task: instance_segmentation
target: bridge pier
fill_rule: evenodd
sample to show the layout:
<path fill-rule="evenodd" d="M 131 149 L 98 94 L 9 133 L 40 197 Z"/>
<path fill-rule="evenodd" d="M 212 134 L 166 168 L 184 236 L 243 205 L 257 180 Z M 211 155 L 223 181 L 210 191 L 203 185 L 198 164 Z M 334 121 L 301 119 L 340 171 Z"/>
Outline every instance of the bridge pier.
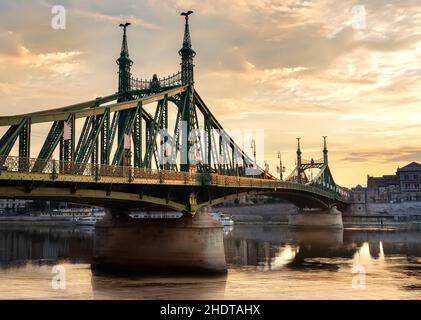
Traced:
<path fill-rule="evenodd" d="M 194 217 L 186 215 L 179 219 L 133 219 L 123 212 L 114 209 L 108 209 L 106 217 L 96 225 L 95 232 L 93 269 L 120 270 L 144 272 L 162 272 L 166 273 L 181 272 L 195 272 L 226 273 L 226 265 L 223 241 L 223 227 L 214 220 L 209 214 L 198 212 Z"/>
<path fill-rule="evenodd" d="M 297 213 L 290 215 L 289 220 L 289 226 L 293 228 L 306 228 L 329 229 L 343 229 L 342 215 L 341 211 L 337 210 L 335 206 L 333 208 L 322 210 L 304 210 L 300 209 Z"/>

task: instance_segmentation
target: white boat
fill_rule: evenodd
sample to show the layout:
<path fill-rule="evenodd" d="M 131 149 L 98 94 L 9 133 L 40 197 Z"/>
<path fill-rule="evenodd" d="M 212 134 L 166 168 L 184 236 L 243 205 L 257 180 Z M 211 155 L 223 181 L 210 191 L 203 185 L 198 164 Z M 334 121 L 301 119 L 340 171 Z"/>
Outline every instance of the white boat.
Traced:
<path fill-rule="evenodd" d="M 91 216 L 87 217 L 79 218 L 75 219 L 75 223 L 76 225 L 89 226 L 95 226 L 96 222 L 102 219 L 101 217 L 94 216 Z"/>
<path fill-rule="evenodd" d="M 96 208 L 92 209 L 92 216 L 99 218 L 103 218 L 105 215 L 105 210 L 102 208 Z"/>
<path fill-rule="evenodd" d="M 210 214 L 213 216 L 212 217 L 217 221 L 221 223 L 224 227 L 227 226 L 232 226 L 234 225 L 234 221 L 230 218 L 232 217 L 227 216 L 220 212 L 214 212 Z"/>
<path fill-rule="evenodd" d="M 73 221 L 76 225 L 85 226 L 95 226 L 96 222 L 102 219 L 105 215 L 105 210 L 101 208 L 93 208 L 90 215 L 82 217 L 75 217 Z"/>

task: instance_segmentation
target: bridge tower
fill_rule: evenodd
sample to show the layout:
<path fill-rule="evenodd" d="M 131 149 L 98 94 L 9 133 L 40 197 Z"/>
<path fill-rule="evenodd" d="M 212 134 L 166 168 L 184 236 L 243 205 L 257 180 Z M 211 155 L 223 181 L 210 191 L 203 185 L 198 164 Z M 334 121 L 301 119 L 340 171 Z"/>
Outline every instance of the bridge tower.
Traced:
<path fill-rule="evenodd" d="M 327 144 L 326 140 L 327 136 L 323 136 L 324 142 L 323 157 L 323 161 L 325 165 L 328 165 L 328 153 Z"/>
<path fill-rule="evenodd" d="M 301 156 L 302 154 L 300 144 L 300 139 L 302 138 L 297 138 L 297 174 L 297 179 L 298 183 L 301 183 L 302 181 L 302 160 Z"/>
<path fill-rule="evenodd" d="M 181 15 L 185 17 L 185 25 L 182 48 L 179 50 L 179 54 L 182 60 L 181 62 L 182 82 L 183 85 L 193 85 L 194 81 L 194 69 L 193 58 L 195 57 L 196 53 L 192 48 L 191 38 L 190 34 L 189 25 L 189 15 L 194 12 L 191 11 L 181 13 Z"/>
<path fill-rule="evenodd" d="M 180 167 L 181 171 L 190 171 L 197 164 L 192 160 L 200 150 L 197 151 L 198 141 L 192 141 L 191 132 L 198 128 L 197 117 L 194 98 L 194 65 L 193 60 L 196 54 L 192 47 L 189 25 L 189 17 L 194 11 L 181 12 L 181 16 L 185 16 L 185 24 L 182 48 L 178 52 L 181 57 L 181 78 L 182 84 L 188 86 L 186 92 L 181 96 L 179 109 L 182 110 L 182 120 L 185 126 L 183 132 L 182 140 L 183 142 L 184 156 Z"/>
<path fill-rule="evenodd" d="M 122 98 L 119 98 L 118 102 L 122 102 L 130 100 L 132 98 L 127 94 L 131 89 L 131 68 L 134 62 L 129 58 L 129 53 L 127 37 L 127 27 L 131 25 L 131 23 L 127 22 L 119 26 L 123 28 L 123 35 L 120 56 L 116 61 L 119 68 L 118 77 L 118 93 L 123 94 Z M 124 165 L 130 165 L 131 153 L 130 149 L 124 148 L 124 134 L 130 134 L 127 130 L 128 124 L 130 121 L 132 110 L 126 110 L 119 113 L 118 124 L 118 149 L 124 149 L 124 153 L 120 161 L 119 165 L 123 164 Z"/>

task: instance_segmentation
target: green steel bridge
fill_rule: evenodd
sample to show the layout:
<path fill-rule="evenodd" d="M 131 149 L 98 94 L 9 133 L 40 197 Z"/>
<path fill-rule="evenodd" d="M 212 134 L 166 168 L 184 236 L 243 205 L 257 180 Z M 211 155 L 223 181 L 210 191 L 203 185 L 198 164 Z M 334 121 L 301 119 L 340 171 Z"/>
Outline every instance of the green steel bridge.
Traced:
<path fill-rule="evenodd" d="M 301 156 L 300 139 L 298 143 L 296 168 L 284 181 L 276 178 L 265 169 L 257 165 L 255 159 L 247 155 L 224 129 L 194 87 L 194 58 L 196 54 L 192 47 L 189 26 L 190 11 L 182 14 L 185 18 L 184 35 L 182 47 L 179 51 L 181 58 L 181 70 L 165 78 L 139 79 L 132 76 L 131 69 L 133 62 L 129 56 L 127 33 L 128 23 L 119 25 L 124 29 L 120 56 L 117 60 L 119 72 L 117 93 L 69 106 L 21 115 L 0 117 L 0 127 L 4 127 L 4 133 L 0 140 L 0 198 L 44 199 L 89 204 L 105 207 L 132 210 L 157 210 L 168 209 L 193 214 L 203 206 L 213 205 L 248 194 L 258 194 L 283 198 L 302 208 L 329 208 L 335 206 L 342 208 L 349 204 L 349 192 L 335 183 L 328 164 L 328 152 L 325 139 L 322 159 L 303 160 Z M 31 158 L 31 126 L 48 122 L 51 126 L 36 158 Z M 169 124 L 171 118 L 168 111 L 173 106 L 176 114 L 172 128 Z M 316 176 L 309 178 L 307 172 L 312 168 L 320 170 Z M 147 112 L 148 105 L 154 106 L 154 112 Z M 15 150 L 19 153 L 15 156 L 10 154 Z"/>

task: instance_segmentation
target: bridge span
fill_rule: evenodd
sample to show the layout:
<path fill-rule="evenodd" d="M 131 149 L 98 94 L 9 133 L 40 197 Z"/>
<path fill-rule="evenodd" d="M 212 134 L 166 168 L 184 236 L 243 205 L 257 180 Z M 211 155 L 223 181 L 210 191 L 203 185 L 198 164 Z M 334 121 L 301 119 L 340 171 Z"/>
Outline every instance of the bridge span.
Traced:
<path fill-rule="evenodd" d="M 285 181 L 278 179 L 256 163 L 256 156 L 250 157 L 224 129 L 194 87 L 194 58 L 196 53 L 192 48 L 189 24 L 190 11 L 182 14 L 185 18 L 183 42 L 179 54 L 181 58 L 181 70 L 161 79 L 157 76 L 144 80 L 132 76 L 131 69 L 133 62 L 129 56 L 127 33 L 129 23 L 123 24 L 123 37 L 120 55 L 117 61 L 119 71 L 117 93 L 73 105 L 26 114 L 0 117 L 0 127 L 5 129 L 0 141 L 0 198 L 42 199 L 64 201 L 101 206 L 107 209 L 108 217 L 97 229 L 100 239 L 114 239 L 105 246 L 101 240 L 97 255 L 111 264 L 124 261 L 127 256 L 142 256 L 137 265 L 156 265 L 149 260 L 158 261 L 156 252 L 166 252 L 166 262 L 175 267 L 200 266 L 204 260 L 209 262 L 210 269 L 224 269 L 224 259 L 221 254 L 222 232 L 219 225 L 203 217 L 191 219 L 201 208 L 218 204 L 245 194 L 266 195 L 286 199 L 302 209 L 313 209 L 304 213 L 295 220 L 296 224 L 307 224 L 310 216 L 312 222 L 320 213 L 314 209 L 327 211 L 329 215 L 323 214 L 322 224 L 339 215 L 333 210 L 345 208 L 349 202 L 348 190 L 336 184 L 329 168 L 326 136 L 324 140 L 323 159 L 303 160 L 300 143 L 298 138 L 296 167 Z M 159 210 L 164 209 L 181 211 L 186 214 L 180 221 L 138 222 L 129 221 L 127 215 L 131 210 Z M 50 128 L 37 156 L 33 156 L 31 126 L 49 122 Z M 131 252 L 127 242 L 145 244 Z M 316 168 L 319 173 L 309 178 L 307 171 Z M 170 126 L 170 112 L 174 112 L 175 122 Z M 151 105 L 155 106 L 152 113 L 147 109 Z M 121 253 L 122 246 L 130 251 Z M 156 233 L 163 236 L 157 241 Z M 142 233 L 137 232 L 141 223 Z M 18 155 L 10 155 L 16 150 Z"/>

